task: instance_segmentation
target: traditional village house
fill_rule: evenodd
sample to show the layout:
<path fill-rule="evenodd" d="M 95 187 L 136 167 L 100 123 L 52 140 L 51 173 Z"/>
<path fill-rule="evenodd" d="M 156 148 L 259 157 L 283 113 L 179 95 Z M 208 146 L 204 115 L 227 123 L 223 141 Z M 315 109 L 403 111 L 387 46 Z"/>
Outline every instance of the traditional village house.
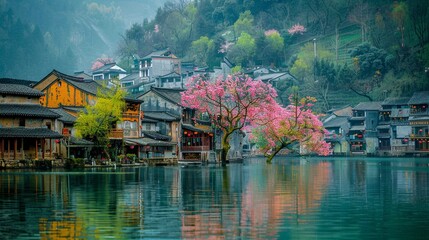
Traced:
<path fill-rule="evenodd" d="M 35 159 L 52 159 L 56 148 L 55 140 L 64 137 L 56 132 L 54 121 L 61 116 L 40 105 L 39 98 L 44 95 L 42 92 L 24 85 L 12 84 L 6 84 L 0 83 L 0 159 L 6 160 Z"/>
<path fill-rule="evenodd" d="M 51 108 L 57 108 L 62 107 L 67 112 L 76 117 L 78 116 L 79 112 L 83 110 L 86 105 L 91 105 L 95 104 L 97 97 L 97 91 L 102 86 L 93 80 L 85 80 L 81 78 L 75 77 L 54 70 L 46 76 L 33 87 L 41 91 L 46 94 L 40 98 L 40 103 L 44 106 Z M 121 142 L 127 139 L 135 139 L 140 137 L 140 119 L 142 115 L 140 108 L 141 100 L 130 98 L 125 98 L 126 108 L 123 114 L 123 121 L 117 124 L 114 130 L 111 131 L 109 138 L 114 142 Z M 71 135 L 64 140 L 69 144 Z M 117 145 L 122 146 L 122 144 Z"/>
<path fill-rule="evenodd" d="M 138 97 L 140 99 L 144 101 L 140 108 L 146 113 L 142 121 L 142 136 L 144 141 L 141 144 L 143 145 L 144 153 L 147 158 L 154 158 L 163 161 L 166 159 L 172 159 L 177 162 L 178 158 L 181 126 L 181 120 L 182 108 L 180 104 L 181 98 L 180 94 L 184 89 L 172 89 L 152 87 L 150 90 Z"/>
<path fill-rule="evenodd" d="M 423 91 L 421 92 L 415 92 L 411 98 L 408 103 L 410 108 L 410 115 L 409 119 L 411 130 L 410 140 L 414 142 L 415 148 L 413 152 L 416 155 L 429 155 L 429 113 L 428 109 L 429 105 L 429 91 Z"/>
<path fill-rule="evenodd" d="M 381 102 L 362 102 L 353 108 L 353 114 L 349 121 L 350 123 L 350 128 L 348 136 L 350 143 L 350 150 L 351 154 L 364 154 L 368 155 L 375 154 L 378 146 L 378 141 L 376 128 L 378 124 L 379 118 L 379 112 L 381 109 Z"/>
<path fill-rule="evenodd" d="M 173 150 L 175 150 L 177 159 L 196 160 L 207 159 L 210 153 L 213 149 L 213 135 L 210 124 L 200 119 L 196 120 L 194 111 L 181 107 L 181 97 L 180 93 L 185 90 L 179 88 L 177 89 L 151 87 L 152 89 L 138 98 L 144 100 L 144 104 L 142 104 L 142 109 L 145 113 L 145 117 L 143 120 L 143 132 L 147 137 L 151 137 L 151 133 L 146 129 L 154 129 L 147 126 L 159 126 L 155 129 L 159 135 L 165 127 L 167 135 L 171 137 L 170 142 L 175 143 Z M 164 154 L 167 156 L 169 150 L 165 149 L 167 152 Z"/>
<path fill-rule="evenodd" d="M 323 119 L 323 125 L 328 132 L 328 133 L 325 137 L 325 141 L 331 144 L 332 148 L 332 154 L 337 155 L 347 155 L 349 152 L 349 144 L 347 140 L 348 133 L 350 128 L 349 121 L 352 115 L 352 109 L 350 106 L 346 106 L 346 107 L 334 110 L 329 111 L 327 116 Z"/>
<path fill-rule="evenodd" d="M 122 79 L 127 76 L 127 72 L 122 68 L 117 65 L 117 64 L 113 62 L 114 63 L 109 63 L 99 68 L 94 70 L 92 73 L 92 79 L 95 80 L 108 80 L 117 78 L 118 80 Z"/>
<path fill-rule="evenodd" d="M 162 87 L 164 83 L 168 83 L 168 85 L 174 85 L 174 87 L 182 87 L 183 85 L 181 75 L 181 66 L 180 59 L 178 58 L 168 50 L 155 51 L 143 57 L 139 57 L 138 55 L 134 55 L 134 64 L 132 68 L 132 73 L 121 79 L 121 86 L 127 89 L 128 92 L 132 94 L 140 94 L 150 90 L 151 86 Z M 174 76 L 178 74 L 178 77 Z"/>
<path fill-rule="evenodd" d="M 378 145 L 378 155 L 402 155 L 409 150 L 411 144 L 408 140 L 411 130 L 408 119 L 409 115 L 409 107 L 408 105 L 409 97 L 401 97 L 399 98 L 389 98 L 385 99 L 382 103 L 382 109 L 379 113 L 379 124 L 377 127 Z"/>
<path fill-rule="evenodd" d="M 74 125 L 76 121 L 77 117 L 76 117 L 79 113 L 70 108 L 67 110 L 63 107 L 58 108 L 50 108 L 50 110 L 58 114 L 61 117 L 55 120 L 55 129 L 63 135 L 67 141 L 62 144 L 58 144 L 58 148 L 55 154 L 57 158 L 62 158 L 66 157 L 71 156 L 76 158 L 89 159 L 91 150 L 94 144 L 93 142 L 83 139 L 77 138 L 76 133 L 74 129 Z M 70 112 L 74 112 L 73 116 Z M 79 107 L 79 112 L 81 109 Z M 59 140 L 56 141 L 59 143 Z"/>

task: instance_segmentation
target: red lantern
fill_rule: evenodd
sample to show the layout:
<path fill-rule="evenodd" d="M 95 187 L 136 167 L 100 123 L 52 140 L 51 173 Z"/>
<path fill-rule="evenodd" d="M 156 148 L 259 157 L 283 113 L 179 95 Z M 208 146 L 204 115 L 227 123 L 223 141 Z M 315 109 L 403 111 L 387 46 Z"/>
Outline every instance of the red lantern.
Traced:
<path fill-rule="evenodd" d="M 60 140 L 58 139 L 55 140 L 56 143 L 60 143 Z"/>
<path fill-rule="evenodd" d="M 187 131 L 184 131 L 185 136 L 187 133 Z"/>
<path fill-rule="evenodd" d="M 130 149 L 134 149 L 134 145 L 132 145 L 131 144 Z"/>

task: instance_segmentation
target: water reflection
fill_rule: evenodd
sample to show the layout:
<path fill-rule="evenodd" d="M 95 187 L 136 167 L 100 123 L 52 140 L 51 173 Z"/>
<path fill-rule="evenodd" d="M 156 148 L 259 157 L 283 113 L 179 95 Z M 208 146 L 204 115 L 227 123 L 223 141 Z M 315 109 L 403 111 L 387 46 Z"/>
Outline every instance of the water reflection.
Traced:
<path fill-rule="evenodd" d="M 54 239 L 82 238 L 87 239 L 110 238 L 125 239 L 158 238 L 240 238 L 244 239 L 313 238 L 405 238 L 411 234 L 415 238 L 426 236 L 429 210 L 429 170 L 428 159 L 325 159 L 309 158 L 305 159 L 279 159 L 269 166 L 259 159 L 251 159 L 244 164 L 231 164 L 226 167 L 208 166 L 188 168 L 174 167 L 154 167 L 90 170 L 79 172 L 56 172 L 6 171 L 0 172 L 0 233 L 3 239 L 25 238 Z"/>

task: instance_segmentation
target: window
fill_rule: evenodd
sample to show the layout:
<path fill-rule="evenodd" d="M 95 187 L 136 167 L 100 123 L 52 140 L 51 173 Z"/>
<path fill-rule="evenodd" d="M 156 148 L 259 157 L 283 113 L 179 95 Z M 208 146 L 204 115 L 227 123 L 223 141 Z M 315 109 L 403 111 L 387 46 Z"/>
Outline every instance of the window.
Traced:
<path fill-rule="evenodd" d="M 49 130 L 51 130 L 51 122 L 46 122 L 46 125 Z"/>
<path fill-rule="evenodd" d="M 21 127 L 25 127 L 25 118 L 20 118 L 19 121 L 19 126 Z"/>

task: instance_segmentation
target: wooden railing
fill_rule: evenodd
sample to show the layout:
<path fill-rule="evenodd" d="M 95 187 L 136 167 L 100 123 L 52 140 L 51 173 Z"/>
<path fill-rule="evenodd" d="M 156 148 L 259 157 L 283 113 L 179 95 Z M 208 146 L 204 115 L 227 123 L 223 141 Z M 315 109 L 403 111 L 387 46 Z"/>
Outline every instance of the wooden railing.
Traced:
<path fill-rule="evenodd" d="M 182 151 L 208 151 L 210 150 L 210 146 L 182 146 Z"/>
<path fill-rule="evenodd" d="M 112 139 L 122 139 L 124 137 L 124 133 L 123 129 L 113 129 L 115 130 L 111 130 L 109 133 L 109 138 Z"/>

